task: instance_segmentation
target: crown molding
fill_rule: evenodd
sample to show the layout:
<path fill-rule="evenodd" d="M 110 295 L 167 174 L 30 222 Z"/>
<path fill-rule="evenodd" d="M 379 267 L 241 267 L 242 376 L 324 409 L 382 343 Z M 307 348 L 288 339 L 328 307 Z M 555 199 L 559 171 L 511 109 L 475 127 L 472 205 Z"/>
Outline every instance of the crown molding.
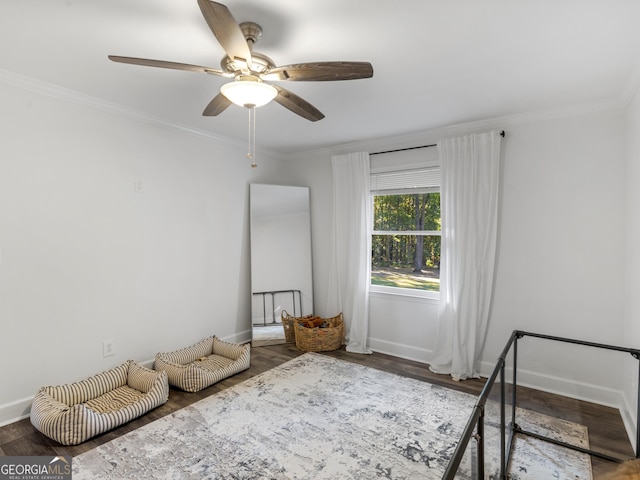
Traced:
<path fill-rule="evenodd" d="M 65 102 L 72 103 L 135 121 L 175 130 L 220 144 L 236 147 L 246 148 L 246 143 L 235 140 L 183 124 L 172 122 L 146 114 L 137 110 L 81 93 L 77 91 L 5 70 L 0 69 L 0 83 L 13 87 L 58 99 Z M 277 153 L 266 149 L 261 149 L 258 153 L 268 155 L 278 155 Z"/>
<path fill-rule="evenodd" d="M 283 153 L 268 149 L 260 149 L 259 154 L 274 156 L 283 160 L 293 160 L 301 158 L 323 158 L 360 151 L 372 152 L 400 148 L 408 148 L 433 143 L 443 137 L 477 132 L 492 129 L 508 130 L 509 126 L 530 123 L 624 108 L 628 107 L 640 89 L 640 58 L 635 63 L 628 82 L 619 97 L 607 100 L 491 118 L 484 120 L 447 125 L 406 134 L 362 140 L 314 149 L 288 153 Z M 90 108 L 139 122 L 155 125 L 189 134 L 220 144 L 224 144 L 238 148 L 247 148 L 245 143 L 186 125 L 161 119 L 127 107 L 63 87 L 9 71 L 0 69 L 0 83 Z"/>
<path fill-rule="evenodd" d="M 468 134 L 495 129 L 506 130 L 507 134 L 510 126 L 532 123 L 625 108 L 629 105 L 640 85 L 636 81 L 633 85 L 635 89 L 628 88 L 618 97 L 606 100 L 534 111 L 497 117 L 476 121 L 446 125 L 398 136 L 381 137 L 325 147 L 318 149 L 287 154 L 282 157 L 286 160 L 293 160 L 301 157 L 310 158 L 329 157 L 333 155 L 341 155 L 360 151 L 375 152 L 381 150 L 387 150 L 416 147 L 422 145 L 435 143 L 440 139 L 448 136 Z"/>

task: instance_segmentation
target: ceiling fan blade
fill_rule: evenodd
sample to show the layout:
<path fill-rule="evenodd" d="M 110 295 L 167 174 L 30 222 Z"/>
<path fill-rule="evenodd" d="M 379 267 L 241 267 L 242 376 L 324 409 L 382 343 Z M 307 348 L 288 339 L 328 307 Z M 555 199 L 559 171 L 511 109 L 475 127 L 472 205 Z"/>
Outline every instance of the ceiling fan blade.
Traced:
<path fill-rule="evenodd" d="M 371 64 L 367 62 L 358 62 L 336 61 L 334 62 L 316 62 L 288 65 L 274 68 L 265 74 L 261 75 L 261 79 L 273 81 L 283 80 L 296 81 L 326 81 L 349 80 L 365 78 L 369 78 L 373 76 L 373 68 Z"/>
<path fill-rule="evenodd" d="M 229 107 L 233 103 L 225 97 L 222 93 L 217 94 L 207 106 L 203 112 L 202 116 L 217 116 Z"/>
<path fill-rule="evenodd" d="M 226 6 L 210 0 L 198 0 L 198 4 L 207 23 L 218 41 L 227 54 L 232 59 L 241 59 L 251 66 L 251 51 L 243 33 L 240 27 Z"/>
<path fill-rule="evenodd" d="M 277 85 L 272 85 L 277 89 L 278 93 L 274 100 L 284 107 L 308 120 L 314 122 L 322 119 L 324 116 L 318 109 L 300 97 L 289 91 Z"/>
<path fill-rule="evenodd" d="M 207 67 L 166 61 L 128 57 L 109 55 L 108 58 L 115 62 L 154 67 L 191 71 L 218 75 L 228 77 L 232 77 L 232 75 L 222 71 Z"/>

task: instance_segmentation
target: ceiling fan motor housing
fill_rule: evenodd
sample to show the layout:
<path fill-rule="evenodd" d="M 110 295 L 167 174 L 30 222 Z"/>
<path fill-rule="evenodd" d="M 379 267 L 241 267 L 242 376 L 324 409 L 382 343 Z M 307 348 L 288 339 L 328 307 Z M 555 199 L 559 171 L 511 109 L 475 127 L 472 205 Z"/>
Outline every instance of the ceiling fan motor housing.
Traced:
<path fill-rule="evenodd" d="M 236 58 L 232 58 L 227 55 L 222 59 L 220 64 L 222 68 L 222 70 L 230 74 L 239 75 L 259 75 L 267 72 L 276 66 L 272 59 L 260 53 L 252 52 L 252 63 L 250 68 L 244 59 Z"/>

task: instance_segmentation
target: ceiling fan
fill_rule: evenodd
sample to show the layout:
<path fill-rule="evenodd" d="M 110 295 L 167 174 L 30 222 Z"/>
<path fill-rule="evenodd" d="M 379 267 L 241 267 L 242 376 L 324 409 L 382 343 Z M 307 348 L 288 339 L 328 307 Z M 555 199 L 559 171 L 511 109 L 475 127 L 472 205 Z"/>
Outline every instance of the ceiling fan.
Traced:
<path fill-rule="evenodd" d="M 273 99 L 282 106 L 310 121 L 317 121 L 324 118 L 324 114 L 308 102 L 285 88 L 266 82 L 277 81 L 324 81 L 347 80 L 369 78 L 373 76 L 373 68 L 369 62 L 331 61 L 306 63 L 277 66 L 268 56 L 254 51 L 253 46 L 262 35 L 262 28 L 257 23 L 245 22 L 238 24 L 226 6 L 210 0 L 197 0 L 205 20 L 226 54 L 221 61 L 221 70 L 208 67 L 165 61 L 109 55 L 109 59 L 116 62 L 205 73 L 234 79 L 223 85 L 219 94 L 214 97 L 203 112 L 203 116 L 217 116 L 225 110 L 233 103 L 248 107 L 264 105 Z M 235 96 L 240 90 L 249 90 L 254 97 L 247 99 Z"/>

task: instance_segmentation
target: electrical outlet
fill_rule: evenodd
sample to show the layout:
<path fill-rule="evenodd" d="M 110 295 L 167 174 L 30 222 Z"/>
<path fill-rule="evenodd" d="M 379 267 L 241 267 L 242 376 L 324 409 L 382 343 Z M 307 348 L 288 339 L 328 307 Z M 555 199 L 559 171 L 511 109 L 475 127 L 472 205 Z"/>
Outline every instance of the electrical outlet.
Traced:
<path fill-rule="evenodd" d="M 103 357 L 106 357 L 115 355 L 114 340 L 115 339 L 111 339 L 107 340 L 103 340 Z"/>

